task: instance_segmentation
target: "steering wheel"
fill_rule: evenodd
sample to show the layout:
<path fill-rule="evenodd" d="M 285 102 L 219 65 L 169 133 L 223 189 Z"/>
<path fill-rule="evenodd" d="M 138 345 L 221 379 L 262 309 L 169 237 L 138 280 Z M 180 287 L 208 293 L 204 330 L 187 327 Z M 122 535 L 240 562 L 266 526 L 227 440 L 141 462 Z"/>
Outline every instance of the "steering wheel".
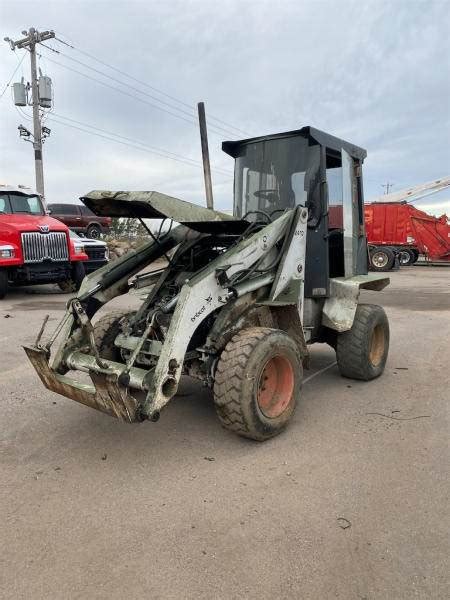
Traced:
<path fill-rule="evenodd" d="M 276 189 L 261 189 L 259 190 L 258 190 L 253 193 L 255 197 L 263 199 L 273 203 L 279 201 L 279 191 Z"/>

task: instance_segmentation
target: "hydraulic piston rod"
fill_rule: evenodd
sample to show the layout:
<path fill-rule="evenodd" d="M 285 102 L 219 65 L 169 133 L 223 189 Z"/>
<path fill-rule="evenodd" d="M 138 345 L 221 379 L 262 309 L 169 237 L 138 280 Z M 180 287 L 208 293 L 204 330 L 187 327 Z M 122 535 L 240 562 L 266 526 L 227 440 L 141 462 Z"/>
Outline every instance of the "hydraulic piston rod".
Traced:
<path fill-rule="evenodd" d="M 107 369 L 100 369 L 97 364 L 95 357 L 78 351 L 74 351 L 66 356 L 65 361 L 66 365 L 71 369 L 78 370 L 88 373 L 94 372 L 107 373 L 113 373 L 117 375 L 120 381 L 122 375 L 127 380 L 120 382 L 129 387 L 145 391 L 149 390 L 149 385 L 151 377 L 151 372 L 141 368 L 133 367 L 126 373 L 126 365 L 112 361 L 102 360 L 108 367 Z"/>

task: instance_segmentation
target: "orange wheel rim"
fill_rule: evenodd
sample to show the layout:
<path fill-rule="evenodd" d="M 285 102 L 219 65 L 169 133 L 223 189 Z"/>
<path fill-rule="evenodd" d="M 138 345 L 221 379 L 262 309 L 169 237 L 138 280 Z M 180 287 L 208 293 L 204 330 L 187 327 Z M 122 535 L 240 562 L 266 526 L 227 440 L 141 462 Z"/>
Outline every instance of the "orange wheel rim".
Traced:
<path fill-rule="evenodd" d="M 275 418 L 279 416 L 284 412 L 291 401 L 294 389 L 294 371 L 291 363 L 287 358 L 280 356 L 275 356 L 269 359 L 262 370 L 258 383 L 257 396 L 258 405 L 262 413 L 269 418 Z"/>
<path fill-rule="evenodd" d="M 369 355 L 369 359 L 371 363 L 375 367 L 379 365 L 381 361 L 384 354 L 386 341 L 385 340 L 384 331 L 381 325 L 377 325 L 374 329 L 372 335 L 370 344 Z"/>

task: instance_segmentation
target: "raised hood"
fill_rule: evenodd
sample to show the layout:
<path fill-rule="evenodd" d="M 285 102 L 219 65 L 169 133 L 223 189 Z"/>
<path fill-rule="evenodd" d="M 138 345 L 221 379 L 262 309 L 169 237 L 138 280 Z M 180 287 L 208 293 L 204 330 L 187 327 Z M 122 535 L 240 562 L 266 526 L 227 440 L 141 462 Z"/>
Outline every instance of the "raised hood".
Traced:
<path fill-rule="evenodd" d="M 80 198 L 83 203 L 96 214 L 100 216 L 160 219 L 168 218 L 185 225 L 197 231 L 207 233 L 239 233 L 245 230 L 249 223 L 222 212 L 213 210 L 154 191 L 103 191 L 95 190 Z"/>

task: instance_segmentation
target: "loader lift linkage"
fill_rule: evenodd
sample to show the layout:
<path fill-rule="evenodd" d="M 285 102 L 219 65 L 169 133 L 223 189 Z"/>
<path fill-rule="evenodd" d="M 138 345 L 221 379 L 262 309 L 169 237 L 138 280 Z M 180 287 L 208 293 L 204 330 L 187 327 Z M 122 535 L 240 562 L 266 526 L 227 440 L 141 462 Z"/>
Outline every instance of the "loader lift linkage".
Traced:
<path fill-rule="evenodd" d="M 117 217 L 162 218 L 178 224 L 165 233 L 87 276 L 57 329 L 44 344 L 42 329 L 35 344 L 24 349 L 46 388 L 125 421 L 157 420 L 164 406 L 176 395 L 182 374 L 197 378 L 213 389 L 217 413 L 222 425 L 240 435 L 258 440 L 268 439 L 286 427 L 300 398 L 303 368 L 308 365 L 308 344 L 325 341 L 335 349 L 341 375 L 367 381 L 382 374 L 388 354 L 389 328 L 385 312 L 376 305 L 358 304 L 360 288 L 381 290 L 390 282 L 386 277 L 367 273 L 367 250 L 363 214 L 362 164 L 366 154 L 363 149 L 308 126 L 295 131 L 246 140 L 223 143 L 223 150 L 235 159 L 234 216 L 228 215 L 155 192 L 93 191 L 81 199 L 96 214 Z M 142 300 L 138 310 L 112 311 L 93 322 L 94 314 L 114 297 L 136 292 Z M 88 374 L 89 384 L 76 377 L 77 370 Z M 161 269 L 161 260 L 169 255 L 169 262 Z"/>

